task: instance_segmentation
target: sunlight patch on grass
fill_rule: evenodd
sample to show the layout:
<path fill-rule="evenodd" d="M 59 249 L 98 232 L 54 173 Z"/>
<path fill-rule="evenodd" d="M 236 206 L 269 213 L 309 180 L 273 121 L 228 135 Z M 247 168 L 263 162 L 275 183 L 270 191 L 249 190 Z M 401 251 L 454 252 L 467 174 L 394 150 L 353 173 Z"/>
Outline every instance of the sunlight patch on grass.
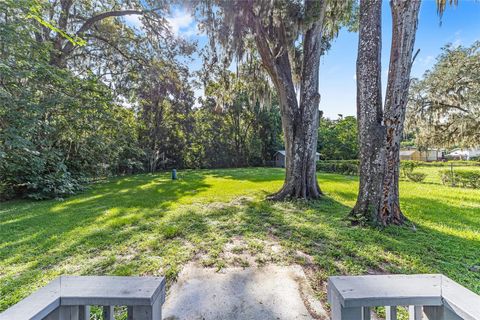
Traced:
<path fill-rule="evenodd" d="M 170 173 L 146 174 L 113 179 L 93 185 L 83 193 L 62 201 L 14 201 L 3 203 L 0 212 L 0 311 L 4 309 L 60 274 L 167 275 L 169 283 L 174 280 L 184 264 L 193 260 L 210 267 L 235 266 L 300 263 L 310 270 L 309 276 L 319 296 L 325 296 L 319 283 L 334 274 L 392 273 L 412 273 L 441 272 L 480 294 L 480 274 L 468 270 L 471 265 L 479 264 L 480 241 L 479 190 L 454 188 L 424 183 L 401 182 L 402 209 L 417 229 L 392 227 L 382 230 L 349 226 L 345 218 L 355 202 L 359 178 L 320 173 L 319 182 L 325 197 L 318 201 L 272 202 L 264 200 L 265 196 L 279 189 L 283 182 L 284 170 L 276 168 L 246 168 L 215 170 L 186 170 L 178 172 L 179 180 L 171 181 Z M 241 247 L 235 248 L 235 239 L 241 239 Z"/>

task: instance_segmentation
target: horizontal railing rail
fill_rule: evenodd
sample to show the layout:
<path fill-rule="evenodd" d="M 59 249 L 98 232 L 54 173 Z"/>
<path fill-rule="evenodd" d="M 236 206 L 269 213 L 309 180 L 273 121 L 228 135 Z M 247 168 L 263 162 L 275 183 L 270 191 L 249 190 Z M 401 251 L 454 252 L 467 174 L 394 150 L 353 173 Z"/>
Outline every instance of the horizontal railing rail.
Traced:
<path fill-rule="evenodd" d="M 480 320 L 480 297 L 471 291 L 445 276 L 437 274 L 429 275 L 382 275 L 360 276 L 342 276 L 330 277 L 328 283 L 328 300 L 331 306 L 332 320 L 371 320 L 372 307 L 385 306 L 386 320 L 396 320 L 399 305 L 408 307 L 409 319 L 414 320 L 426 319 L 431 320 Z"/>
<path fill-rule="evenodd" d="M 61 276 L 0 314 L 0 320 L 90 320 L 90 306 L 102 306 L 104 320 L 114 320 L 114 306 L 127 306 L 128 320 L 162 320 L 161 309 L 165 299 L 165 277 L 125 277 L 103 276 Z"/>
<path fill-rule="evenodd" d="M 372 276 L 348 276 L 330 277 L 328 284 L 328 300 L 331 306 L 332 320 L 371 320 L 372 307 L 385 306 L 387 320 L 397 320 L 397 307 L 408 306 L 410 320 L 426 319 L 431 320 L 480 320 L 480 297 L 447 277 L 440 275 L 376 275 Z M 101 277 L 93 276 L 79 277 L 63 276 L 54 280 L 7 310 L 0 314 L 0 320 L 88 320 L 90 316 L 90 305 L 103 306 L 103 319 L 114 320 L 114 306 L 127 306 L 128 320 L 162 320 L 161 309 L 165 299 L 165 277 Z"/>

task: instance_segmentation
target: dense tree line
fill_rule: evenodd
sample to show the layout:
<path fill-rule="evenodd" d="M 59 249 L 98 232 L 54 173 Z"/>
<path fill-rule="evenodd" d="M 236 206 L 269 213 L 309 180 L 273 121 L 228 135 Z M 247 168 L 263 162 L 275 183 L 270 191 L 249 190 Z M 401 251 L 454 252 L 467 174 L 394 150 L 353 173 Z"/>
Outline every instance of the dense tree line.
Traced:
<path fill-rule="evenodd" d="M 47 2 L 7 0 L 0 15 L 0 197 L 4 199 L 15 197 L 47 198 L 62 197 L 76 192 L 89 179 L 115 174 L 149 172 L 172 167 L 217 167 L 263 165 L 270 160 L 274 151 L 282 146 L 279 107 L 274 96 L 265 104 L 247 85 L 252 82 L 241 75 L 227 74 L 231 86 L 220 78 L 208 79 L 205 96 L 199 105 L 195 105 L 191 75 L 186 65 L 194 46 L 170 33 L 161 15 L 167 11 L 168 7 L 152 10 L 145 1 L 131 2 L 132 9 L 124 9 L 120 1 Z M 144 22 L 144 30 L 139 32 L 128 26 L 121 17 L 128 13 L 138 14 Z M 230 98 L 222 104 L 218 103 L 218 92 L 227 92 Z"/>
<path fill-rule="evenodd" d="M 36 3 L 24 1 L 7 1 L 3 11 L 0 15 L 0 35 L 2 46 L 0 56 L 0 84 L 0 195 L 5 198 L 27 195 L 34 198 L 53 197 L 72 193 L 77 190 L 84 175 L 99 175 L 107 171 L 122 167 L 128 159 L 128 154 L 133 147 L 135 132 L 132 110 L 126 109 L 114 102 L 111 89 L 91 73 L 83 77 L 78 77 L 70 70 L 56 66 L 51 60 L 51 54 L 54 49 L 51 42 L 40 41 L 35 36 L 42 28 L 32 22 L 29 9 Z"/>
<path fill-rule="evenodd" d="M 351 214 L 352 221 L 380 224 L 402 223 L 405 219 L 399 207 L 398 179 L 400 142 L 403 130 L 419 5 L 419 1 L 390 1 L 394 22 L 386 100 L 382 103 L 380 79 L 381 1 L 373 0 L 360 1 L 360 36 L 357 66 L 358 104 L 358 130 L 354 116 L 331 120 L 321 118 L 318 89 L 319 59 L 341 27 L 356 25 L 356 1 L 293 1 L 271 2 L 241 1 L 200 1 L 195 12 L 200 27 L 210 37 L 210 46 L 202 50 L 171 32 L 166 19 L 172 5 L 169 1 L 119 0 L 97 1 L 72 1 L 6 0 L 0 15 L 0 198 L 22 197 L 43 198 L 61 197 L 78 191 L 86 180 L 113 174 L 148 172 L 171 168 L 206 168 L 269 165 L 275 150 L 286 149 L 286 174 L 284 186 L 271 199 L 301 198 L 312 199 L 322 195 L 315 174 L 315 152 L 319 150 L 323 159 L 360 159 L 360 190 L 357 204 Z M 464 75 L 466 69 L 456 68 L 457 73 L 440 68 L 439 76 L 433 73 L 418 87 L 419 97 L 428 96 L 429 84 L 448 76 L 455 85 L 455 77 Z M 194 53 L 204 55 L 204 69 L 194 75 L 188 67 Z M 478 62 L 475 47 L 469 50 L 455 52 L 465 64 Z M 142 30 L 125 22 L 126 15 L 137 15 Z M 196 102 L 193 91 L 199 82 L 204 89 L 204 96 Z M 457 88 L 459 94 L 451 99 L 464 99 L 473 92 Z M 445 107 L 446 102 L 437 100 L 429 105 Z M 449 100 L 448 107 L 459 108 Z M 443 10 L 445 2 L 438 5 Z"/>
<path fill-rule="evenodd" d="M 357 122 L 355 117 L 349 116 L 344 117 L 340 114 L 338 119 L 332 120 L 328 118 L 321 117 L 318 132 L 318 145 L 317 149 L 320 154 L 320 158 L 323 160 L 345 160 L 358 159 L 358 141 Z"/>

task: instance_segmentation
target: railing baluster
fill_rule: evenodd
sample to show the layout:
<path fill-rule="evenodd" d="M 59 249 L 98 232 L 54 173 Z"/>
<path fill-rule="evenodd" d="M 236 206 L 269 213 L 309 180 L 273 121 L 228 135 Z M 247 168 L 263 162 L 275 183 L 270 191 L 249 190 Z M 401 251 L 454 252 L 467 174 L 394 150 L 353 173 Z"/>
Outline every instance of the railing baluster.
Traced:
<path fill-rule="evenodd" d="M 386 316 L 386 320 L 397 320 L 397 306 L 386 306 L 385 309 Z"/>
<path fill-rule="evenodd" d="M 133 320 L 133 307 L 131 306 L 127 306 L 127 320 Z"/>
<path fill-rule="evenodd" d="M 363 308 L 362 312 L 362 316 L 363 320 L 370 320 L 371 318 L 371 308 L 369 307 L 363 307 L 362 310 Z"/>
<path fill-rule="evenodd" d="M 409 320 L 421 320 L 423 316 L 423 310 L 422 306 L 409 306 Z"/>
<path fill-rule="evenodd" d="M 103 306 L 103 319 L 106 320 L 114 320 L 114 306 Z"/>
<path fill-rule="evenodd" d="M 90 320 L 90 306 L 86 305 L 82 305 L 84 306 L 79 306 L 79 320 Z"/>

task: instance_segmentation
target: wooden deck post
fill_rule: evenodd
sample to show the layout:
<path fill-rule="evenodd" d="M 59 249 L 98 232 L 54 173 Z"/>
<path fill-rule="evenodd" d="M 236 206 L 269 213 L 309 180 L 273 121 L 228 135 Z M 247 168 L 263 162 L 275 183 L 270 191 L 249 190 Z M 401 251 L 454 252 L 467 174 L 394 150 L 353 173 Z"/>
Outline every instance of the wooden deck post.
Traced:
<path fill-rule="evenodd" d="M 329 297 L 331 308 L 332 320 L 363 320 L 364 312 L 362 307 L 350 307 L 352 308 L 342 306 L 338 294 L 334 292 L 330 292 L 330 296 Z M 364 319 L 367 320 L 369 319 Z"/>
<path fill-rule="evenodd" d="M 445 306 L 425 306 L 424 308 L 424 312 L 426 316 L 426 319 L 431 320 L 460 320 L 464 319 L 457 315 L 448 308 Z"/>
<path fill-rule="evenodd" d="M 126 318 L 129 320 L 161 320 L 162 316 L 161 307 L 163 302 L 163 298 L 159 296 L 152 306 L 132 306 L 127 308 L 128 317 Z"/>
<path fill-rule="evenodd" d="M 369 307 L 363 307 L 362 310 L 362 320 L 370 320 L 371 318 L 371 308 Z"/>

